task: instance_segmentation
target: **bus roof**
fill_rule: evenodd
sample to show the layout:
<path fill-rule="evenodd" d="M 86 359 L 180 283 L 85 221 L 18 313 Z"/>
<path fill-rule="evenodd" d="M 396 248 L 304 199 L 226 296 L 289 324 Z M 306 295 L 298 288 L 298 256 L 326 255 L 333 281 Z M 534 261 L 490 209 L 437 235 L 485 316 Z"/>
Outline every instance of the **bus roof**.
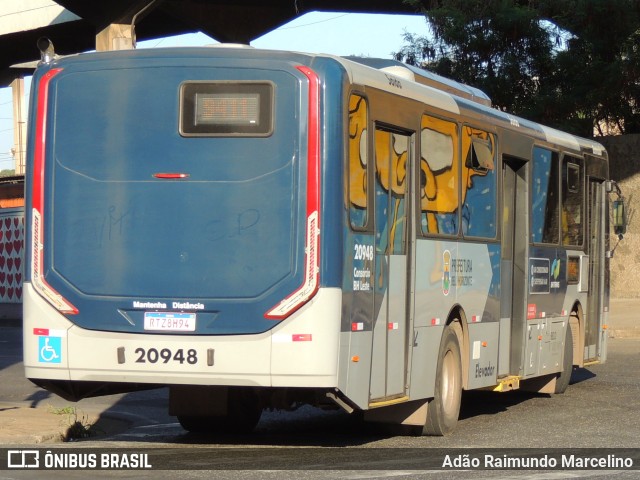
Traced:
<path fill-rule="evenodd" d="M 305 57 L 310 62 L 315 58 L 329 58 L 341 64 L 349 78 L 350 82 L 372 87 L 419 101 L 455 115 L 464 114 L 491 118 L 498 127 L 508 129 L 560 147 L 580 152 L 584 152 L 606 158 L 605 148 L 594 140 L 580 137 L 507 113 L 492 107 L 490 98 L 481 90 L 394 60 L 356 57 L 343 57 L 327 54 L 315 54 L 291 51 L 267 50 L 233 44 L 202 47 L 178 47 L 130 51 L 103 52 L 75 55 L 58 60 L 75 62 L 90 57 L 95 61 L 103 59 L 129 57 L 151 57 L 174 56 L 179 52 L 184 55 L 213 55 L 235 59 L 271 56 L 304 62 Z M 402 89 L 398 88 L 390 78 L 401 81 Z"/>
<path fill-rule="evenodd" d="M 422 70 L 392 60 L 376 59 L 362 59 L 358 57 L 333 57 L 343 65 L 353 83 L 367 85 L 417 100 L 455 114 L 468 113 L 475 113 L 485 118 L 490 117 L 499 127 L 517 131 L 554 145 L 579 152 L 585 152 L 601 157 L 606 155 L 604 146 L 594 140 L 580 137 L 499 110 L 490 106 L 485 99 L 490 101 L 488 96 L 476 88 L 452 81 L 446 85 L 442 81 L 446 78 L 434 75 L 435 81 L 430 83 L 423 80 L 428 77 Z M 420 78 L 411 78 L 389 67 L 405 67 L 415 74 L 418 69 Z M 402 81 L 402 89 L 393 86 L 388 78 L 390 74 Z M 442 83 L 442 88 L 437 82 Z"/>

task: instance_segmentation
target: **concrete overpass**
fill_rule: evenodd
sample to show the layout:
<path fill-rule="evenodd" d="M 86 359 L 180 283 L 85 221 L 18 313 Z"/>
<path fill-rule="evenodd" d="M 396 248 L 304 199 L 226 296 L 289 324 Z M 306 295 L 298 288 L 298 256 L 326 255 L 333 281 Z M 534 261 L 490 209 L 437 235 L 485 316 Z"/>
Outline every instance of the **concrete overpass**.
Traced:
<path fill-rule="evenodd" d="M 52 39 L 57 54 L 66 55 L 91 50 L 112 50 L 134 48 L 137 40 L 145 40 L 199 31 L 221 42 L 247 43 L 308 12 L 317 11 L 400 14 L 418 13 L 400 0 L 92 0 L 3 0 L 0 4 L 0 88 L 11 85 L 13 94 L 14 150 L 16 174 L 23 174 L 25 162 L 26 112 L 23 76 L 30 74 L 33 67 L 26 65 L 40 59 L 35 41 L 42 36 Z"/>
<path fill-rule="evenodd" d="M 339 11 L 365 13 L 409 14 L 417 12 L 399 0 L 90 0 L 5 0 L 0 3 L 0 86 L 7 86 L 21 71 L 10 66 L 38 59 L 38 52 L 35 46 L 37 39 L 43 35 L 51 38 L 59 54 L 70 54 L 94 49 L 103 50 L 130 48 L 138 40 L 158 38 L 178 34 L 200 31 L 221 42 L 247 43 L 303 14 L 313 11 Z"/>

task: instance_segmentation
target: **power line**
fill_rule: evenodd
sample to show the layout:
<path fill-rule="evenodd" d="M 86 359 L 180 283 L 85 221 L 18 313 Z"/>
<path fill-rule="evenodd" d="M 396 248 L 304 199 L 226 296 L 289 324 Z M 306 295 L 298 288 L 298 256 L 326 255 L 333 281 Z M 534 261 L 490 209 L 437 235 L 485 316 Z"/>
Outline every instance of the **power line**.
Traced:
<path fill-rule="evenodd" d="M 0 18 L 5 17 L 16 15 L 21 15 L 28 12 L 45 9 L 50 8 L 60 7 L 57 5 L 45 5 L 43 6 L 37 7 L 29 9 L 19 10 L 21 11 L 12 12 L 1 15 L 0 14 Z"/>
<path fill-rule="evenodd" d="M 336 19 L 341 18 L 345 16 L 350 15 L 350 13 L 346 13 L 327 19 L 321 20 L 314 22 L 301 25 L 292 26 L 288 27 L 283 27 L 276 29 L 276 31 L 292 29 L 295 29 L 305 27 L 317 24 L 332 21 Z"/>

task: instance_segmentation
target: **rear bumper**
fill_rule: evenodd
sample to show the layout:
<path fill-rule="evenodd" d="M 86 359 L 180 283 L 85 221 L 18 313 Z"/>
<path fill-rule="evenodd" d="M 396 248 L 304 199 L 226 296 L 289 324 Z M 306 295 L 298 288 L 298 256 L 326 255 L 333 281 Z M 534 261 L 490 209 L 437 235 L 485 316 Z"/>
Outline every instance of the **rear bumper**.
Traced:
<path fill-rule="evenodd" d="M 315 297 L 296 313 L 267 332 L 253 335 L 200 336 L 153 334 L 135 334 L 88 330 L 76 326 L 55 310 L 37 294 L 30 283 L 24 283 L 24 364 L 27 378 L 33 379 L 93 382 L 167 385 L 178 384 L 269 387 L 297 387 L 330 388 L 337 386 L 339 334 L 342 296 L 340 290 L 334 288 L 320 289 Z"/>

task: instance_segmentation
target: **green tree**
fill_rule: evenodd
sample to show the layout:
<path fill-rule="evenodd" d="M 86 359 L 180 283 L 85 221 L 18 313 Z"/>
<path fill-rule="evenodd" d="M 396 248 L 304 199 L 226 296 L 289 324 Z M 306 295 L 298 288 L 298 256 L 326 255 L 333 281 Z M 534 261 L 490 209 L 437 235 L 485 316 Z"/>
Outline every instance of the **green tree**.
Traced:
<path fill-rule="evenodd" d="M 539 2 L 539 10 L 542 17 L 548 18 L 560 28 L 570 33 L 565 48 L 556 54 L 555 83 L 558 90 L 556 122 L 563 126 L 562 122 L 586 135 L 595 130 L 602 134 L 612 131 L 622 133 L 640 133 L 640 2 L 633 0 L 548 0 Z"/>
<path fill-rule="evenodd" d="M 406 0 L 425 12 L 431 32 L 430 36 L 418 36 L 406 33 L 404 47 L 394 55 L 398 59 L 481 88 L 492 98 L 495 107 L 547 124 L 585 136 L 592 136 L 594 128 L 602 133 L 612 128 L 622 133 L 640 133 L 639 77 L 640 1 L 634 0 Z"/>

